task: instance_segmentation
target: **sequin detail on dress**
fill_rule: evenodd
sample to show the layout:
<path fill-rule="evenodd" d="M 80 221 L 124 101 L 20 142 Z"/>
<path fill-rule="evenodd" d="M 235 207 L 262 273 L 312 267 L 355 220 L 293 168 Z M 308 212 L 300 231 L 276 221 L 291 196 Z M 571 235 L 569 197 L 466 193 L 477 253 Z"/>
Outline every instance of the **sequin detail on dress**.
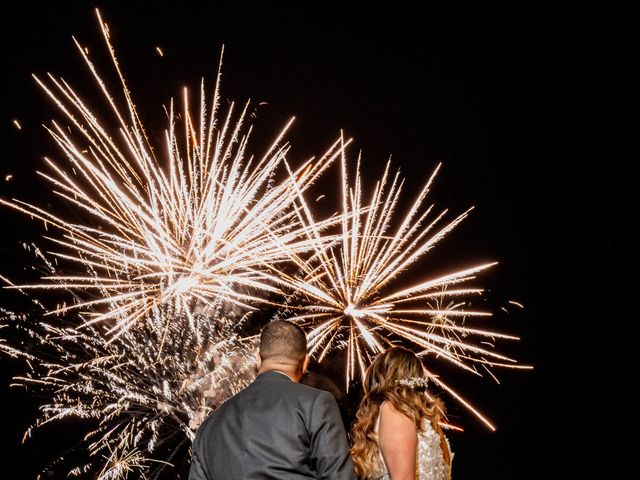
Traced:
<path fill-rule="evenodd" d="M 418 433 L 418 450 L 417 461 L 418 473 L 417 478 L 420 480 L 426 479 L 433 480 L 451 480 L 451 466 L 445 463 L 444 456 L 441 446 L 440 437 L 429 421 L 425 420 L 423 423 L 423 431 Z M 451 450 L 448 441 L 445 436 L 445 440 L 450 452 Z"/>
<path fill-rule="evenodd" d="M 417 480 L 451 480 L 451 465 L 446 463 L 444 459 L 444 455 L 441 448 L 440 437 L 429 421 L 426 418 L 423 422 L 423 431 L 418 433 L 417 462 Z M 389 480 L 389 475 L 380 452 L 380 457 L 384 468 L 384 472 L 379 480 Z M 454 455 L 451 451 L 448 439 L 444 437 L 452 460 Z M 377 434 L 379 427 L 379 415 L 374 428 Z"/>

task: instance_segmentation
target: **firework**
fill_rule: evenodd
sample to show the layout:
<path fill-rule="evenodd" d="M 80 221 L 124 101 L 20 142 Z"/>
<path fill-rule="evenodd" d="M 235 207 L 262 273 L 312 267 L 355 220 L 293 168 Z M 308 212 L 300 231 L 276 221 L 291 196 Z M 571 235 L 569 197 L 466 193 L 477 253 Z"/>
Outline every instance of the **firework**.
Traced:
<path fill-rule="evenodd" d="M 247 316 L 236 318 L 226 305 L 218 304 L 198 313 L 188 314 L 169 305 L 154 308 L 149 316 L 114 340 L 110 340 L 105 324 L 85 325 L 81 318 L 58 320 L 57 324 L 38 322 L 25 316 L 6 313 L 0 328 L 11 328 L 14 345 L 17 338 L 31 346 L 27 349 L 14 347 L 6 343 L 0 343 L 0 352 L 28 360 L 30 371 L 25 375 L 14 378 L 14 383 L 42 393 L 51 400 L 41 406 L 41 416 L 34 425 L 39 427 L 71 417 L 94 420 L 98 424 L 85 437 L 89 459 L 87 463 L 70 467 L 70 474 L 99 472 L 98 479 L 126 478 L 126 473 L 134 470 L 153 479 L 170 469 L 183 467 L 196 428 L 209 413 L 228 398 L 248 385 L 255 375 L 255 366 L 252 355 L 256 339 L 239 335 Z"/>
<path fill-rule="evenodd" d="M 67 297 L 53 311 L 34 301 L 46 315 L 56 314 L 48 321 L 8 313 L 0 326 L 9 342 L 0 340 L 0 352 L 27 360 L 30 373 L 16 378 L 14 383 L 41 390 L 48 398 L 36 427 L 74 417 L 99 424 L 86 435 L 89 462 L 72 467 L 69 474 L 97 473 L 100 479 L 125 478 L 130 472 L 154 478 L 189 457 L 187 450 L 198 424 L 223 401 L 244 387 L 253 378 L 253 339 L 240 336 L 246 325 L 246 310 L 276 294 L 286 285 L 277 275 L 285 262 L 310 249 L 307 225 L 298 222 L 302 194 L 339 154 L 340 142 L 335 142 L 322 157 L 292 169 L 285 158 L 289 147 L 283 140 L 289 121 L 260 159 L 248 156 L 251 127 L 245 127 L 248 104 L 236 115 L 233 104 L 221 114 L 219 93 L 220 71 L 209 103 L 202 83 L 197 114 L 192 116 L 188 92 L 184 92 L 182 112 L 178 115 L 171 101 L 164 147 L 152 148 L 119 67 L 106 25 L 98 14 L 101 29 L 122 86 L 125 108 L 121 109 L 78 41 L 76 45 L 119 125 L 117 135 L 105 125 L 68 83 L 51 75 L 36 80 L 65 116 L 67 125 L 55 122 L 47 129 L 64 154 L 64 164 L 47 159 L 49 172 L 38 172 L 52 185 L 52 190 L 73 208 L 75 220 L 70 221 L 55 212 L 20 200 L 0 202 L 55 227 L 56 235 L 46 237 L 58 248 L 46 254 L 33 246 L 36 257 L 44 263 L 47 274 L 39 284 L 16 286 L 2 276 L 12 289 L 54 289 Z M 334 223 L 334 219 L 312 227 L 321 230 Z M 22 337 L 29 347 L 15 340 Z"/>
<path fill-rule="evenodd" d="M 469 210 L 449 220 L 447 210 L 438 212 L 426 201 L 439 165 L 404 216 L 396 220 L 403 180 L 388 166 L 366 202 L 358 162 L 352 183 L 347 175 L 346 142 L 340 138 L 320 157 L 293 168 L 287 161 L 289 146 L 284 140 L 289 121 L 259 159 L 249 155 L 252 127 L 246 126 L 248 106 L 220 111 L 220 71 L 209 100 L 202 82 L 195 109 L 185 89 L 179 113 L 172 102 L 166 110 L 169 121 L 163 144 L 152 147 L 118 64 L 107 27 L 98 13 L 99 23 L 122 88 L 123 109 L 89 58 L 88 50 L 73 39 L 117 123 L 117 132 L 95 115 L 87 103 L 65 80 L 51 76 L 34 78 L 64 115 L 65 123 L 53 122 L 48 131 L 65 156 L 62 162 L 47 159 L 48 172 L 40 172 L 58 196 L 75 210 L 73 222 L 52 210 L 16 199 L 0 202 L 55 227 L 49 239 L 57 248 L 48 254 L 35 251 L 50 272 L 38 283 L 19 287 L 25 289 L 53 289 L 67 296 L 56 308 L 42 310 L 57 315 L 44 323 L 21 315 L 6 314 L 0 329 L 18 330 L 33 349 L 0 340 L 0 352 L 27 360 L 31 371 L 14 382 L 43 391 L 48 398 L 36 427 L 74 417 L 89 419 L 96 425 L 86 436 L 89 461 L 71 468 L 69 474 L 96 473 L 101 480 L 125 478 L 131 474 L 154 478 L 179 469 L 198 425 L 220 403 L 247 385 L 254 375 L 253 354 L 255 325 L 247 326 L 247 311 L 258 305 L 286 305 L 283 315 L 307 328 L 311 353 L 322 362 L 337 350 L 345 350 L 345 388 L 361 375 L 373 356 L 392 345 L 403 343 L 429 359 L 437 359 L 479 376 L 493 367 L 528 368 L 493 350 L 494 341 L 517 339 L 473 324 L 491 314 L 468 307 L 470 298 L 484 292 L 470 283 L 496 263 L 485 263 L 400 287 L 409 270 L 467 217 Z M 326 220 L 317 221 L 303 196 L 338 156 L 341 160 L 342 212 Z M 494 428 L 473 406 L 432 371 L 429 378 Z"/>
<path fill-rule="evenodd" d="M 98 13 L 101 29 L 121 84 L 126 108 L 121 109 L 78 41 L 73 39 L 117 121 L 119 133 L 114 136 L 68 83 L 49 74 L 45 80 L 33 77 L 66 117 L 68 126 L 54 121 L 47 130 L 66 157 L 64 165 L 46 158 L 49 172 L 39 172 L 51 185 L 54 193 L 73 206 L 81 221 L 71 221 L 50 210 L 17 199 L 0 202 L 56 227 L 60 235 L 49 237 L 57 249 L 51 255 L 69 265 L 65 271 L 87 271 L 83 274 L 54 273 L 37 284 L 21 287 L 85 292 L 83 301 L 57 307 L 53 312 L 59 314 L 73 310 L 94 312 L 92 322 L 113 321 L 112 332 L 120 333 L 149 314 L 153 306 L 176 301 L 186 309 L 220 298 L 248 307 L 279 291 L 277 287 L 278 266 L 295 254 L 309 249 L 305 226 L 296 221 L 299 192 L 305 191 L 340 153 L 336 141 L 318 161 L 309 160 L 295 170 L 290 169 L 285 159 L 289 146 L 282 139 L 292 121 L 288 123 L 259 160 L 247 154 L 251 128 L 245 126 L 247 106 L 236 116 L 233 103 L 225 114 L 219 112 L 219 73 L 209 105 L 202 82 L 197 115 L 192 115 L 188 90 L 183 94 L 182 129 L 178 128 L 173 100 L 168 110 L 169 126 L 165 133 L 165 144 L 156 150 L 165 152 L 160 160 L 150 143 L 116 59 L 108 28 Z M 89 300 L 86 294 L 99 290 L 105 295 Z"/>
<path fill-rule="evenodd" d="M 353 187 L 349 183 L 346 158 L 342 147 L 342 211 L 338 241 L 326 246 L 320 233 L 312 229 L 316 239 L 314 255 L 307 261 L 297 263 L 302 274 L 289 280 L 296 290 L 287 311 L 294 314 L 289 318 L 298 322 L 307 329 L 311 352 L 321 363 L 332 350 L 346 348 L 345 385 L 347 389 L 355 377 L 362 377 L 372 357 L 398 342 L 417 349 L 420 355 L 443 360 L 478 375 L 478 364 L 488 371 L 488 367 L 526 368 L 480 343 L 486 340 L 506 339 L 517 340 L 513 336 L 464 325 L 467 318 L 490 316 L 488 312 L 469 309 L 465 297 L 481 294 L 484 290 L 467 286 L 481 272 L 493 266 L 495 262 L 482 264 L 433 278 L 424 279 L 407 288 L 399 288 L 396 284 L 401 276 L 411 265 L 430 252 L 441 240 L 467 217 L 470 209 L 446 222 L 447 209 L 435 214 L 434 204 L 425 206 L 427 195 L 439 170 L 438 166 L 393 232 L 393 217 L 398 204 L 403 183 L 398 172 L 391 176 L 389 163 L 374 190 L 370 202 L 364 206 L 358 159 Z M 445 389 L 474 412 L 479 413 L 437 377 L 432 375 L 435 382 Z M 313 225 L 312 213 L 305 209 L 306 223 Z M 484 422 L 493 427 L 484 417 L 479 415 Z"/>

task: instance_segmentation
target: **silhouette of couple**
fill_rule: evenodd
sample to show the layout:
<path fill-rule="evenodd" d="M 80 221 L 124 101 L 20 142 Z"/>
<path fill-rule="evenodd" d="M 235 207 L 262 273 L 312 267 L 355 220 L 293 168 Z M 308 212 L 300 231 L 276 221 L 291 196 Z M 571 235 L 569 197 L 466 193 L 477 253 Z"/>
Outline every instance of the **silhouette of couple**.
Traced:
<path fill-rule="evenodd" d="M 443 410 L 441 403 L 425 393 L 425 372 L 421 362 L 413 353 L 403 348 L 395 347 L 377 356 L 367 372 L 363 386 L 364 393 L 351 433 L 352 447 L 350 448 L 336 401 L 331 393 L 298 383 L 308 366 L 306 335 L 300 327 L 288 321 L 279 320 L 268 323 L 261 332 L 259 350 L 256 354 L 258 375 L 251 385 L 218 407 L 199 427 L 193 444 L 190 480 L 291 479 L 330 479 L 335 480 L 363 478 L 388 479 L 432 478 L 445 480 L 450 478 L 451 452 L 438 422 Z"/>

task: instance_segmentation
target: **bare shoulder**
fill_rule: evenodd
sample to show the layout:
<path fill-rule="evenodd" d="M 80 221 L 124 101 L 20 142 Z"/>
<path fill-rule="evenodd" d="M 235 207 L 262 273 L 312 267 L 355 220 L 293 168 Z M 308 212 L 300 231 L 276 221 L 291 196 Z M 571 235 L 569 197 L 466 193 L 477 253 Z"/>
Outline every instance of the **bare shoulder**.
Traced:
<path fill-rule="evenodd" d="M 380 408 L 380 423 L 378 435 L 379 447 L 386 467 L 391 478 L 413 479 L 415 472 L 416 451 L 418 443 L 417 432 L 412 419 L 404 414 L 390 402 L 384 402 Z"/>
<path fill-rule="evenodd" d="M 393 405 L 393 403 L 387 400 L 385 400 L 381 403 L 380 407 L 380 411 L 383 412 L 388 413 L 395 412 L 400 413 L 397 408 Z"/>
<path fill-rule="evenodd" d="M 391 401 L 384 401 L 380 407 L 380 417 L 381 427 L 383 426 L 393 428 L 406 428 L 411 427 L 415 428 L 412 419 L 407 416 L 395 407 Z"/>

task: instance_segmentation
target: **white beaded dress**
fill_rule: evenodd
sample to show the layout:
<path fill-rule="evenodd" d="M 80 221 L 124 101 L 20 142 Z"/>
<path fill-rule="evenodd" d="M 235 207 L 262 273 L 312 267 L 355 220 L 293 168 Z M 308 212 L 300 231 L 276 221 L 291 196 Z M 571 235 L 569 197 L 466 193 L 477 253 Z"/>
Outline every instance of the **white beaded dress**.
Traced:
<path fill-rule="evenodd" d="M 424 419 L 423 424 L 423 430 L 418 433 L 418 440 L 416 464 L 416 480 L 451 480 L 451 464 L 447 464 L 441 447 L 440 436 L 428 419 Z M 390 478 L 381 453 L 380 456 L 384 471 L 378 480 L 389 480 Z M 445 442 L 450 453 L 451 461 L 453 458 L 448 440 L 445 436 Z M 377 434 L 379 427 L 380 416 L 378 415 L 375 429 Z"/>

